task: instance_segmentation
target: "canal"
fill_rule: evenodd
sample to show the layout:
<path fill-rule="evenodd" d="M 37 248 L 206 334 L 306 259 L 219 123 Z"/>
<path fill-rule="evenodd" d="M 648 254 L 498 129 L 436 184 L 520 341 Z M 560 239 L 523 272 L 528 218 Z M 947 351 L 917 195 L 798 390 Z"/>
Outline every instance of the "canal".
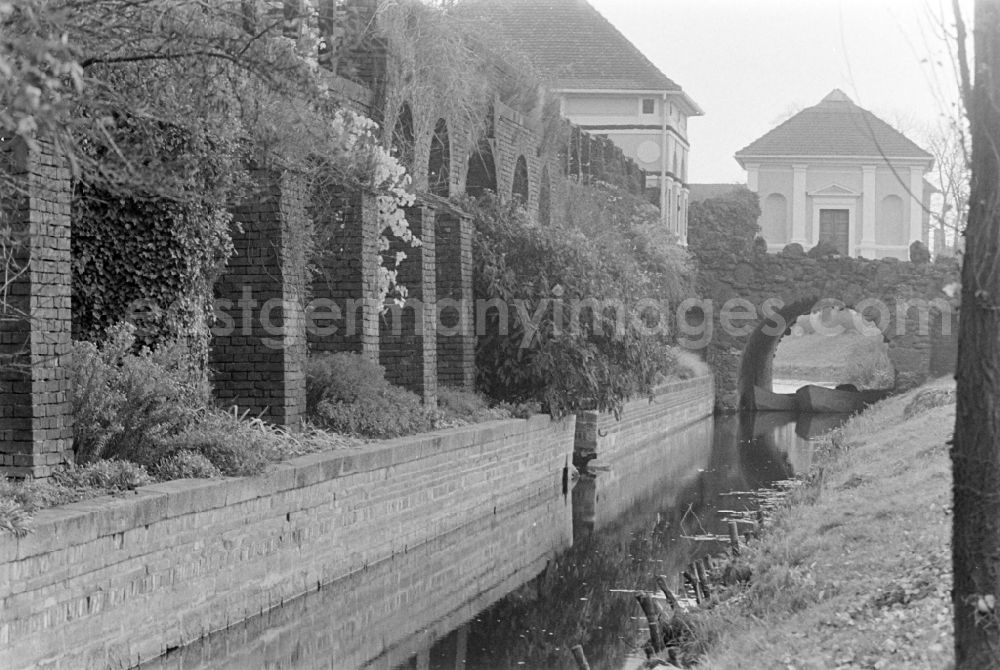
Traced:
<path fill-rule="evenodd" d="M 843 422 L 843 416 L 762 413 L 708 418 L 645 445 L 611 465 L 592 462 L 593 476 L 583 476 L 561 495 L 536 495 L 478 522 L 263 613 L 147 663 L 141 667 L 184 670 L 218 668 L 434 670 L 571 670 L 575 667 L 568 647 L 582 643 L 593 670 L 633 670 L 644 657 L 638 646 L 643 637 L 641 613 L 630 590 L 655 588 L 655 576 L 663 574 L 680 592 L 679 573 L 694 559 L 720 547 L 690 537 L 727 532 L 720 511 L 753 509 L 757 497 L 744 494 L 802 474 L 810 467 L 815 439 Z"/>

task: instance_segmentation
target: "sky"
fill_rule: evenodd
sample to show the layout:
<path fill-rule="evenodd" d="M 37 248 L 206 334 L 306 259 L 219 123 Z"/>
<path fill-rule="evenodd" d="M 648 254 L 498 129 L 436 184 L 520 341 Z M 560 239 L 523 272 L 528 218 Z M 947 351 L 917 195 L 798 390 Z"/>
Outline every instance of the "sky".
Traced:
<path fill-rule="evenodd" d="M 856 102 L 901 129 L 915 141 L 956 114 L 957 78 L 947 35 L 955 35 L 951 0 L 588 0 L 599 11 L 700 105 L 706 115 L 689 120 L 688 129 L 691 146 L 689 180 L 693 183 L 745 183 L 747 177 L 732 155 L 799 109 L 812 106 L 837 87 Z M 971 24 L 972 0 L 959 0 L 967 21 Z"/>

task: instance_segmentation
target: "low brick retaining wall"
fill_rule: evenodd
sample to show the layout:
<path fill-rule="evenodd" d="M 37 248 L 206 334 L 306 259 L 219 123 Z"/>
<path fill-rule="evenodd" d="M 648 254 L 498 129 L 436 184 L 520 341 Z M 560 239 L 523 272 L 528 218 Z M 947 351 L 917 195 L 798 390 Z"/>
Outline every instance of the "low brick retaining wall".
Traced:
<path fill-rule="evenodd" d="M 611 413 L 583 412 L 577 415 L 575 450 L 577 459 L 592 459 L 589 464 L 599 473 L 595 480 L 583 481 L 574 489 L 575 528 L 586 533 L 606 527 L 638 502 L 662 487 L 664 481 L 679 482 L 707 465 L 712 449 L 712 423 L 704 420 L 712 415 L 714 406 L 713 376 L 707 375 L 697 378 L 669 382 L 657 388 L 652 398 L 642 398 L 626 403 L 618 420 Z"/>
<path fill-rule="evenodd" d="M 697 477 L 699 472 L 710 467 L 713 445 L 713 423 L 711 419 L 703 419 L 666 433 L 662 433 L 656 438 L 637 443 L 634 448 L 618 450 L 617 458 L 607 467 L 602 462 L 595 478 L 582 478 L 573 491 L 574 538 L 577 539 L 627 520 L 629 511 L 637 506 L 643 509 L 666 509 L 674 504 L 681 489 Z"/>
<path fill-rule="evenodd" d="M 292 460 L 259 477 L 218 480 L 184 480 L 143 487 L 125 498 L 102 498 L 39 512 L 31 535 L 16 540 L 10 535 L 0 536 L 0 666 L 6 670 L 34 667 L 74 669 L 127 667 L 265 611 L 317 587 L 351 575 L 481 520 L 562 488 L 572 449 L 575 422 L 539 418 L 501 421 L 384 442 L 352 451 L 309 455 Z"/>
<path fill-rule="evenodd" d="M 572 543 L 571 504 L 562 494 L 559 481 L 556 485 L 546 494 L 527 499 L 504 511 L 467 525 L 313 593 L 291 601 L 229 629 L 217 633 L 142 666 L 143 670 L 246 670 L 250 668 L 340 669 L 393 670 L 404 666 L 414 656 L 428 653 L 431 647 L 511 591 L 536 577 L 556 555 Z"/>
<path fill-rule="evenodd" d="M 619 458 L 670 432 L 711 415 L 714 408 L 714 383 L 711 374 L 696 378 L 668 382 L 656 388 L 652 398 L 646 397 L 626 402 L 618 420 L 613 414 L 588 411 L 578 413 L 576 426 L 575 449 L 577 457 L 594 455 L 602 464 L 607 465 Z"/>

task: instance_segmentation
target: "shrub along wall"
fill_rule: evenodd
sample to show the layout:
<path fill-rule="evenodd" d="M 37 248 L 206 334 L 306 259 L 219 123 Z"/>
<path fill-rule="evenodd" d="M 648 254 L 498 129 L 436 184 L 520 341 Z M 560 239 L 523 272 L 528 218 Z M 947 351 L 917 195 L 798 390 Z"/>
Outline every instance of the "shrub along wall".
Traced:
<path fill-rule="evenodd" d="M 129 497 L 98 499 L 39 512 L 33 533 L 17 540 L 7 534 L 0 542 L 0 667 L 11 670 L 40 666 L 78 670 L 132 665 L 258 613 L 329 582 L 340 579 L 462 528 L 475 526 L 527 498 L 564 488 L 572 451 L 574 419 L 554 422 L 545 415 L 526 420 L 499 421 L 371 445 L 357 450 L 308 455 L 280 465 L 267 475 L 246 479 L 182 480 L 142 487 Z"/>

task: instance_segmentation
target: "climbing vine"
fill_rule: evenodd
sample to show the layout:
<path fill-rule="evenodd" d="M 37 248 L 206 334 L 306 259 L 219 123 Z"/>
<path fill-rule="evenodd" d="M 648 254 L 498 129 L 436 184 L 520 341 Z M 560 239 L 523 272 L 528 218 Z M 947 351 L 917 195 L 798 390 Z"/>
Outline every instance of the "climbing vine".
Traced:
<path fill-rule="evenodd" d="M 190 192 L 201 191 L 201 197 L 174 199 L 150 191 L 113 192 L 100 180 L 80 179 L 73 193 L 71 251 L 73 334 L 76 339 L 102 339 L 108 328 L 125 319 L 136 325 L 136 344 L 151 347 L 178 339 L 186 342 L 194 360 L 201 366 L 208 360 L 208 329 L 213 318 L 212 285 L 232 252 L 230 229 L 233 220 L 224 200 L 212 191 L 210 185 L 232 177 L 226 147 L 204 135 L 198 136 L 178 127 L 162 123 L 160 134 L 160 160 L 189 162 Z M 130 127 L 126 119 L 117 123 L 121 135 Z"/>
<path fill-rule="evenodd" d="M 407 289 L 397 283 L 399 264 L 405 260 L 406 252 L 399 250 L 387 263 L 384 252 L 389 250 L 392 238 L 397 238 L 410 247 L 417 247 L 422 243 L 410 230 L 403 208 L 413 205 L 415 200 L 410 176 L 405 167 L 381 142 L 378 123 L 362 115 L 348 109 L 338 109 L 333 115 L 331 123 L 331 136 L 336 139 L 329 144 L 329 150 L 322 163 L 325 168 L 318 171 L 320 185 L 358 188 L 375 195 L 378 213 L 379 236 L 377 249 L 379 253 L 379 270 L 376 299 L 378 304 L 383 304 L 387 296 L 393 293 L 397 300 L 405 298 Z M 318 206 L 336 208 L 332 201 L 324 202 L 324 195 L 336 194 L 335 188 L 314 188 Z"/>

